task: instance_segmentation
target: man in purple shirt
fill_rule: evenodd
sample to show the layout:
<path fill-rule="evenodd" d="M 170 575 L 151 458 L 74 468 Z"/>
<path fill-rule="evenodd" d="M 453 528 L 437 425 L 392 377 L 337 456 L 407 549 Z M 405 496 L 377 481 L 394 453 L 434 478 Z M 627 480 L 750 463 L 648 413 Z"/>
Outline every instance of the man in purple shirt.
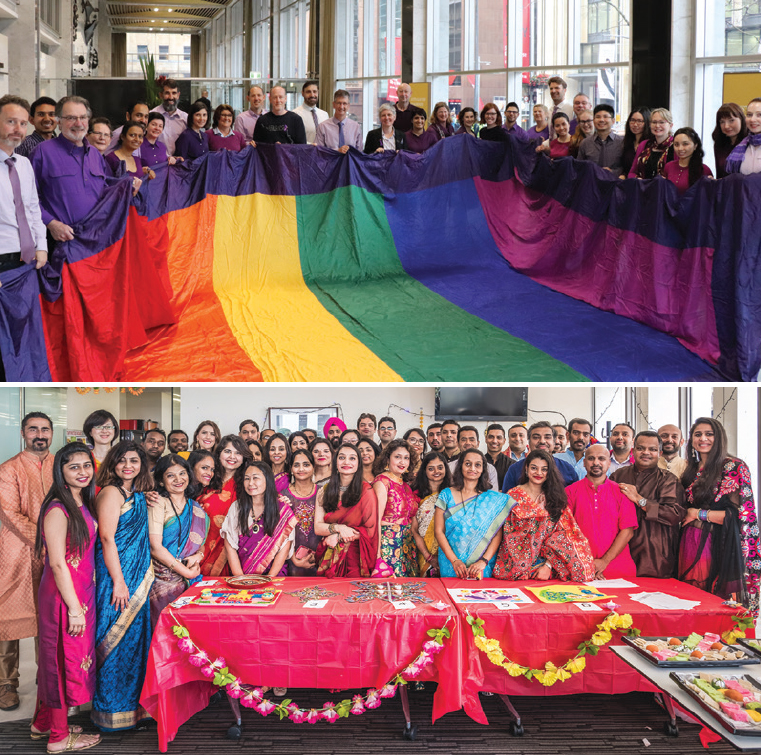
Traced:
<path fill-rule="evenodd" d="M 129 106 L 126 112 L 125 119 L 125 123 L 136 122 L 140 123 L 146 128 L 150 111 L 148 104 L 143 101 L 137 101 Z M 120 136 L 124 126 L 120 126 L 113 131 L 110 144 L 104 155 L 112 152 L 118 148 L 120 143 Z"/>
<path fill-rule="evenodd" d="M 520 109 L 516 102 L 509 102 L 506 107 L 505 112 L 505 119 L 503 127 L 507 132 L 519 137 L 526 137 L 526 131 L 516 123 L 520 115 Z"/>
<path fill-rule="evenodd" d="M 34 129 L 33 133 L 26 137 L 16 149 L 14 153 L 30 158 L 38 144 L 55 137 L 57 122 L 55 115 L 56 102 L 52 98 L 44 96 L 34 101 L 31 106 L 31 122 Z"/>
<path fill-rule="evenodd" d="M 40 198 L 42 219 L 54 239 L 60 242 L 72 240 L 74 236 L 73 227 L 89 213 L 98 201 L 106 185 L 106 167 L 102 156 L 86 139 L 91 112 L 88 101 L 78 96 L 63 97 L 57 104 L 56 110 L 61 132 L 58 137 L 40 144 L 33 153 L 32 162 Z"/>
<path fill-rule="evenodd" d="M 345 154 L 351 146 L 362 152 L 362 136 L 359 124 L 347 117 L 350 103 L 349 93 L 345 90 L 340 89 L 335 92 L 333 100 L 334 116 L 319 124 L 316 131 L 315 145 L 327 147 Z"/>
<path fill-rule="evenodd" d="M 165 79 L 161 94 L 163 103 L 155 108 L 150 112 L 158 112 L 164 115 L 165 119 L 164 129 L 159 138 L 166 146 L 168 155 L 174 155 L 175 143 L 180 134 L 185 131 L 187 124 L 187 113 L 178 109 L 179 96 L 179 87 L 176 81 L 172 79 Z"/>
<path fill-rule="evenodd" d="M 265 95 L 263 89 L 259 86 L 255 85 L 250 87 L 247 99 L 249 103 L 249 109 L 240 113 L 235 120 L 233 130 L 237 133 L 241 134 L 248 143 L 252 142 L 254 131 L 258 118 L 267 111 L 264 106 L 265 100 Z"/>
<path fill-rule="evenodd" d="M 587 110 L 592 110 L 592 104 L 588 96 L 583 93 L 578 93 L 573 100 L 573 118 L 570 122 L 569 134 L 573 135 L 577 127 L 580 114 Z"/>

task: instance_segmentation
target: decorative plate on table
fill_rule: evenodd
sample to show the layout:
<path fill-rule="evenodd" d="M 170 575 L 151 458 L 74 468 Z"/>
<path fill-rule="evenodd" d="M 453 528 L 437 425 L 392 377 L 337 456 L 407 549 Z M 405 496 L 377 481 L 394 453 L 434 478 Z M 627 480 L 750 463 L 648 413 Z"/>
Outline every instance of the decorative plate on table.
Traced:
<path fill-rule="evenodd" d="M 225 580 L 228 585 L 236 587 L 256 587 L 273 582 L 272 577 L 265 575 L 242 575 L 244 576 L 225 577 Z"/>
<path fill-rule="evenodd" d="M 693 633 L 687 637 L 640 637 L 634 638 L 623 636 L 622 640 L 650 662 L 659 667 L 692 668 L 704 668 L 748 665 L 761 663 L 761 658 L 751 654 L 741 647 L 724 643 L 718 635 L 711 633 L 703 635 Z"/>

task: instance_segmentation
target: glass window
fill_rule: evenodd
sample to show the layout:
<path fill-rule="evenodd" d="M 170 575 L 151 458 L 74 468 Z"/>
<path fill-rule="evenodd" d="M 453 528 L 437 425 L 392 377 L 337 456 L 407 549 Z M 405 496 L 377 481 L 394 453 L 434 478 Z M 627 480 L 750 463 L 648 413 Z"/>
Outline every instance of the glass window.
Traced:
<path fill-rule="evenodd" d="M 166 61 L 169 59 L 169 45 L 159 45 L 159 60 Z"/>
<path fill-rule="evenodd" d="M 23 447 L 20 435 L 21 411 L 21 388 L 0 387 L 0 461 L 4 461 L 17 454 Z"/>
<path fill-rule="evenodd" d="M 52 453 L 63 446 L 66 441 L 67 417 L 67 388 L 47 387 L 37 388 L 25 388 L 23 395 L 24 406 L 22 416 L 33 411 L 43 412 L 49 416 L 53 422 L 54 432 L 53 441 L 50 446 Z M 17 426 L 20 427 L 20 420 Z"/>

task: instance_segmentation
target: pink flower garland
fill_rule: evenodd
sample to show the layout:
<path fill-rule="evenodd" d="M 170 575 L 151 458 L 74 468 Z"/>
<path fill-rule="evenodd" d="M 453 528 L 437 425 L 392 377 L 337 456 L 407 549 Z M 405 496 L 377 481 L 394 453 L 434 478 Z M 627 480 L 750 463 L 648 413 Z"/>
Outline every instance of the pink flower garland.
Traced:
<path fill-rule="evenodd" d="M 171 613 L 176 622 L 173 631 L 178 640 L 178 648 L 188 655 L 188 660 L 192 665 L 200 668 L 202 674 L 217 686 L 225 688 L 228 695 L 233 698 L 238 698 L 243 706 L 255 710 L 265 717 L 276 710 L 281 719 L 288 718 L 295 723 L 307 723 L 314 724 L 321 720 L 333 723 L 342 717 L 363 714 L 367 710 L 379 707 L 383 698 L 390 698 L 394 696 L 399 685 L 407 684 L 405 679 L 413 679 L 419 676 L 422 670 L 433 663 L 435 655 L 442 650 L 444 641 L 451 636 L 447 628 L 448 620 L 442 628 L 429 630 L 428 635 L 432 638 L 424 643 L 422 651 L 391 681 L 379 689 L 369 689 L 364 696 L 359 694 L 338 703 L 326 702 L 321 709 L 306 709 L 287 699 L 278 704 L 264 697 L 265 689 L 247 684 L 231 673 L 224 658 L 220 657 L 213 660 L 191 640 L 188 631 Z"/>

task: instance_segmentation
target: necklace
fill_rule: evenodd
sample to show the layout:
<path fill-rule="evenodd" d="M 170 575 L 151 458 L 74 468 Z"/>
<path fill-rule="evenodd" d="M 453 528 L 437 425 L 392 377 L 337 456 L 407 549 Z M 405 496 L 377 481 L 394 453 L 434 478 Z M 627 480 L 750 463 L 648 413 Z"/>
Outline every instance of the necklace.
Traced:
<path fill-rule="evenodd" d="M 260 524 L 262 520 L 264 513 L 264 509 L 259 516 L 254 516 L 252 509 L 252 520 L 253 518 L 251 529 L 251 533 L 256 534 L 260 532 L 261 526 Z"/>
<path fill-rule="evenodd" d="M 389 470 L 387 470 L 383 473 L 391 479 L 399 484 L 401 484 L 403 481 L 402 477 L 394 473 Z"/>

